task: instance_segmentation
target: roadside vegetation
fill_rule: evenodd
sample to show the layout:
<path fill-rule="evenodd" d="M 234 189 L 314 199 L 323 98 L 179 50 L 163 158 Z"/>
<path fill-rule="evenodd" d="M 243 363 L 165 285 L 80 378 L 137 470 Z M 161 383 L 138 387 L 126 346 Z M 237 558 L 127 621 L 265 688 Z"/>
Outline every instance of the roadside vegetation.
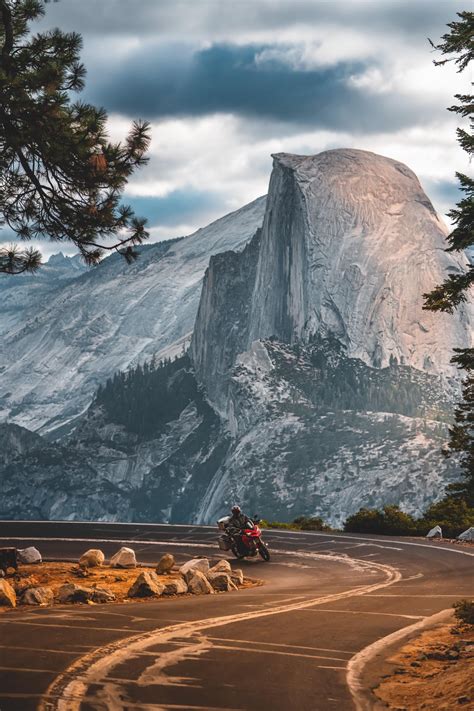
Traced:
<path fill-rule="evenodd" d="M 434 526 L 439 525 L 445 538 L 454 538 L 467 529 L 474 525 L 474 508 L 469 507 L 463 499 L 452 496 L 448 496 L 440 501 L 429 506 L 423 514 L 417 518 L 403 511 L 397 505 L 386 505 L 382 509 L 370 508 L 362 508 L 357 512 L 347 518 L 343 527 L 344 532 L 405 536 L 425 536 Z M 319 517 L 299 516 L 291 522 L 286 522 L 262 520 L 260 524 L 263 528 L 291 530 L 331 532 L 339 530 L 332 527 Z"/>
<path fill-rule="evenodd" d="M 335 530 L 325 523 L 321 517 L 315 517 L 299 516 L 291 522 L 284 522 L 263 520 L 259 521 L 262 528 L 266 528 L 290 530 L 317 531 L 329 532 Z"/>
<path fill-rule="evenodd" d="M 344 532 L 370 533 L 392 535 L 424 536 L 432 528 L 437 525 L 441 527 L 444 537 L 454 538 L 474 524 L 474 508 L 469 507 L 463 499 L 447 496 L 439 502 L 431 505 L 420 518 L 416 518 L 404 512 L 397 506 L 386 506 L 381 509 L 362 508 L 356 513 L 348 517 L 344 525 Z"/>

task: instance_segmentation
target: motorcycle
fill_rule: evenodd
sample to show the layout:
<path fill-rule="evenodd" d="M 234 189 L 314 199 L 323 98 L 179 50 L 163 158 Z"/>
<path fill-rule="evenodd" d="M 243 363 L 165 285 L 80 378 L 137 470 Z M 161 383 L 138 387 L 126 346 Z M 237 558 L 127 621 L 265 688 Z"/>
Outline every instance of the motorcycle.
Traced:
<path fill-rule="evenodd" d="M 231 517 L 227 516 L 218 520 L 217 524 L 222 533 L 218 540 L 219 549 L 226 551 L 231 550 L 235 557 L 239 559 L 247 557 L 255 557 L 258 553 L 264 561 L 268 562 L 270 559 L 270 554 L 268 548 L 262 539 L 262 531 L 258 526 L 259 520 L 257 519 L 249 523 L 248 527 L 239 532 L 233 532 L 228 529 L 228 524 Z"/>

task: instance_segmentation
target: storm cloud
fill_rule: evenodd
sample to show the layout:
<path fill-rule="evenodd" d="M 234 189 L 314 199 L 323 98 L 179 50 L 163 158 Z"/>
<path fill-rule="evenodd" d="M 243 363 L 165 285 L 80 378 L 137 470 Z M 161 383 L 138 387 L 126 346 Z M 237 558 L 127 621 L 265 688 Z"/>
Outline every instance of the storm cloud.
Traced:
<path fill-rule="evenodd" d="M 86 88 L 79 98 L 107 108 L 111 138 L 123 139 L 132 119 L 148 119 L 152 126 L 151 162 L 131 178 L 124 198 L 151 224 L 152 240 L 186 234 L 265 193 L 271 168 L 271 153 L 284 151 L 310 155 L 330 148 L 351 147 L 371 150 L 407 163 L 418 175 L 437 209 L 444 213 L 454 206 L 458 193 L 453 173 L 469 171 L 465 155 L 455 142 L 458 118 L 445 109 L 453 103 L 453 94 L 469 92 L 468 77 L 456 73 L 454 66 L 434 67 L 435 54 L 427 39 L 438 41 L 464 5 L 456 0 L 290 0 L 100 0 L 62 0 L 47 5 L 46 15 L 33 29 L 42 30 L 57 26 L 64 30 L 81 32 L 84 43 L 82 57 L 87 69 Z"/>
<path fill-rule="evenodd" d="M 103 103 L 108 110 L 132 117 L 137 115 L 149 119 L 197 116 L 219 113 L 231 113 L 262 121 L 273 120 L 332 130 L 377 131 L 399 128 L 424 119 L 426 112 L 435 108 L 416 98 L 396 93 L 374 92 L 358 82 L 372 66 L 367 62 L 342 62 L 333 66 L 310 70 L 294 69 L 273 53 L 270 46 L 246 46 L 217 45 L 189 54 L 187 48 L 173 47 L 141 50 L 102 68 L 101 74 L 90 76 L 86 97 L 95 103 Z"/>

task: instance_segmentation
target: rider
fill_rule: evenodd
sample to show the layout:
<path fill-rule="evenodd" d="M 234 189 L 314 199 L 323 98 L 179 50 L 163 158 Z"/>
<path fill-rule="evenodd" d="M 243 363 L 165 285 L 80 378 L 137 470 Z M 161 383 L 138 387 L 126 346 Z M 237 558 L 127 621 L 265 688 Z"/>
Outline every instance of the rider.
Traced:
<path fill-rule="evenodd" d="M 228 522 L 229 528 L 233 528 L 241 531 L 245 528 L 253 528 L 253 521 L 247 516 L 243 513 L 239 505 L 234 505 L 231 510 L 231 516 Z"/>

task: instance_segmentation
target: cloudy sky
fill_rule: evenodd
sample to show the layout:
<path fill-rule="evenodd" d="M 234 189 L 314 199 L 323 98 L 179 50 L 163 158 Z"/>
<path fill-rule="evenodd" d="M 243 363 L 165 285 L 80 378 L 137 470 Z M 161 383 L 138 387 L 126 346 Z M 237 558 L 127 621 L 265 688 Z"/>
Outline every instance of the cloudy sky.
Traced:
<path fill-rule="evenodd" d="M 465 154 L 457 147 L 455 133 L 458 118 L 446 111 L 456 91 L 468 91 L 468 76 L 456 74 L 452 66 L 434 67 L 428 36 L 436 42 L 466 3 L 448 0 L 103 0 L 64 0 L 48 5 L 47 15 L 36 28 L 56 27 L 81 32 L 84 42 L 83 59 L 88 71 L 84 99 L 107 107 L 112 137 L 123 137 L 132 118 L 148 119 L 152 123 L 153 137 L 150 162 L 128 185 L 127 198 L 141 215 L 148 216 L 153 240 L 186 234 L 266 193 L 273 152 L 316 153 L 329 148 L 349 146 L 375 151 L 407 163 L 417 173 L 438 210 L 444 214 L 457 199 L 454 171 L 467 169 Z"/>

